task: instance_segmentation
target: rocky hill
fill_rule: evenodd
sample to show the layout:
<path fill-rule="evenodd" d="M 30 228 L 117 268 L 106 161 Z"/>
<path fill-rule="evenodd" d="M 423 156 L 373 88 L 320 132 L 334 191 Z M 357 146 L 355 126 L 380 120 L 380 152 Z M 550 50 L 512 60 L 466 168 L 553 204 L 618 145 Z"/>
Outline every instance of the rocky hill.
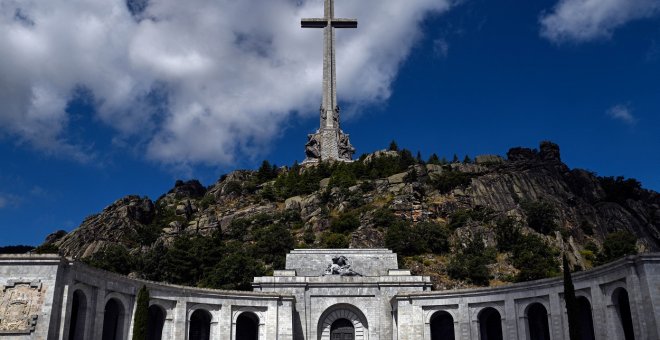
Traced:
<path fill-rule="evenodd" d="M 258 171 L 236 171 L 222 177 L 210 187 L 204 187 L 197 181 L 177 181 L 173 189 L 154 201 L 146 197 L 128 196 L 118 200 L 99 213 L 88 218 L 75 230 L 67 234 L 59 232 L 48 237 L 41 249 L 54 249 L 67 256 L 79 258 L 104 268 L 147 278 L 177 283 L 226 288 L 249 288 L 249 275 L 264 273 L 282 266 L 285 252 L 294 247 L 358 248 L 390 247 L 400 255 L 401 264 L 419 274 L 431 275 L 437 289 L 504 283 L 558 275 L 560 250 L 565 250 L 576 268 L 589 268 L 626 252 L 657 251 L 660 247 L 660 194 L 644 189 L 633 179 L 599 177 L 589 171 L 569 168 L 561 161 L 559 147 L 551 142 L 542 142 L 539 149 L 515 148 L 508 151 L 506 159 L 496 156 L 479 156 L 474 160 L 446 162 L 433 155 L 427 162 L 393 146 L 390 150 L 363 156 L 356 162 L 277 168 L 265 162 Z"/>

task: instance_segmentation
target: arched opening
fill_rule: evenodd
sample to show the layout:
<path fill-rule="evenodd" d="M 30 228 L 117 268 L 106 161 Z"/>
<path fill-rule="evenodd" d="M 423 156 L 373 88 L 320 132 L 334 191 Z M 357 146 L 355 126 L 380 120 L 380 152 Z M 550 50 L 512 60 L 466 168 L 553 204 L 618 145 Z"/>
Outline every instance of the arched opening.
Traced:
<path fill-rule="evenodd" d="M 589 300 L 583 296 L 576 297 L 577 311 L 579 323 L 580 340 L 595 340 L 594 328 L 593 326 L 592 309 Z"/>
<path fill-rule="evenodd" d="M 162 333 L 165 321 L 166 314 L 162 307 L 155 305 L 151 305 L 148 310 L 147 331 L 147 340 L 162 340 Z"/>
<path fill-rule="evenodd" d="M 125 313 L 123 305 L 118 300 L 113 298 L 109 300 L 106 304 L 104 311 L 103 331 L 102 340 L 123 340 L 123 318 Z"/>
<path fill-rule="evenodd" d="M 73 295 L 72 301 L 71 314 L 70 312 L 71 318 L 69 328 L 69 340 L 84 340 L 85 336 L 85 327 L 87 311 L 87 301 L 86 297 L 82 291 L 76 290 Z"/>
<path fill-rule="evenodd" d="M 367 319 L 360 309 L 350 304 L 340 303 L 329 307 L 323 312 L 319 318 L 317 332 L 318 340 L 325 340 L 332 339 L 331 332 L 336 321 L 341 319 L 345 319 L 349 321 L 353 328 L 353 339 L 358 340 L 368 340 L 368 327 L 369 327 Z"/>
<path fill-rule="evenodd" d="M 629 300 L 629 296 L 627 292 L 624 288 L 617 288 L 613 293 L 612 297 L 612 301 L 616 309 L 617 314 L 619 321 L 619 326 L 624 336 L 625 340 L 633 340 L 635 339 L 631 312 Z"/>
<path fill-rule="evenodd" d="M 529 333 L 529 340 L 550 340 L 550 335 L 547 309 L 540 303 L 532 303 L 527 309 L 527 318 Z"/>
<path fill-rule="evenodd" d="M 478 316 L 479 325 L 480 333 L 480 340 L 503 340 L 502 328 L 501 321 L 501 315 L 496 309 L 491 307 L 487 307 L 480 312 Z"/>
<path fill-rule="evenodd" d="M 343 319 L 338 319 L 331 324 L 330 336 L 331 340 L 355 340 L 355 329 L 353 323 L 346 319 L 342 318 Z"/>
<path fill-rule="evenodd" d="M 259 320 L 256 314 L 249 312 L 242 312 L 238 317 L 236 321 L 236 340 L 258 340 L 258 334 Z"/>
<path fill-rule="evenodd" d="M 190 319 L 189 340 L 209 340 L 210 338 L 211 314 L 205 310 L 199 309 L 192 313 Z"/>
<path fill-rule="evenodd" d="M 453 317 L 448 312 L 444 311 L 438 311 L 431 316 L 430 322 L 431 340 L 455 340 L 454 322 Z"/>

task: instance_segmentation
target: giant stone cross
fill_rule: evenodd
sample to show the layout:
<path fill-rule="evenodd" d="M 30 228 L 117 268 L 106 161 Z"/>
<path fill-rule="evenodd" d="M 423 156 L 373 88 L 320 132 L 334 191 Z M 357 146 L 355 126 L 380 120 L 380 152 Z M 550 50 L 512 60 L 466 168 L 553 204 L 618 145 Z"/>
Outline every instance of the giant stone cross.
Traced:
<path fill-rule="evenodd" d="M 320 109 L 320 127 L 316 133 L 308 135 L 308 141 L 306 145 L 306 158 L 305 163 L 311 163 L 323 160 L 330 160 L 351 161 L 355 150 L 349 140 L 349 135 L 340 130 L 339 117 L 340 110 L 337 102 L 336 79 L 335 44 L 335 28 L 357 28 L 357 20 L 334 18 L 334 0 L 325 0 L 324 18 L 302 19 L 301 24 L 302 28 L 324 28 L 323 93 L 323 97 Z"/>

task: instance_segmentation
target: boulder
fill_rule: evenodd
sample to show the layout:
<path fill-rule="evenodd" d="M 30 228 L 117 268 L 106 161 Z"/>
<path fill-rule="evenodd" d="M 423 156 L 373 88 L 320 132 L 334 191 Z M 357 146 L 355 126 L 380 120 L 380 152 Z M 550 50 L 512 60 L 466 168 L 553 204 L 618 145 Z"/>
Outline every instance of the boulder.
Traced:
<path fill-rule="evenodd" d="M 475 157 L 475 162 L 480 165 L 487 164 L 500 164 L 504 162 L 503 158 L 498 155 L 479 155 Z"/>
<path fill-rule="evenodd" d="M 295 196 L 289 198 L 285 200 L 285 209 L 290 210 L 300 210 L 303 199 L 301 196 Z"/>

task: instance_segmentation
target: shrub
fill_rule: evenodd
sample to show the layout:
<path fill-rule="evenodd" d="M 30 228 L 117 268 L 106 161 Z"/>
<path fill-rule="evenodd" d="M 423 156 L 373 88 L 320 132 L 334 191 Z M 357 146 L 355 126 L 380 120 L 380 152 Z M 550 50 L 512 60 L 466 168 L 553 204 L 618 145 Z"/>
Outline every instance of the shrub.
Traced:
<path fill-rule="evenodd" d="M 637 254 L 636 241 L 636 237 L 631 233 L 627 231 L 617 231 L 607 235 L 604 241 L 602 251 L 597 255 L 596 263 L 600 265 L 611 262 L 625 256 Z"/>
<path fill-rule="evenodd" d="M 258 183 L 262 183 L 275 179 L 277 176 L 277 167 L 275 164 L 271 165 L 268 160 L 264 160 L 261 165 L 256 174 L 257 179 Z"/>
<path fill-rule="evenodd" d="M 515 220 L 510 218 L 506 217 L 497 220 L 495 228 L 496 234 L 497 246 L 499 251 L 504 252 L 512 251 L 515 246 L 521 242 L 522 235 L 520 229 Z"/>
<path fill-rule="evenodd" d="M 627 199 L 631 199 L 636 200 L 640 198 L 642 190 L 640 182 L 635 179 L 625 179 L 621 176 L 615 177 L 603 177 L 599 178 L 601 186 L 605 192 L 605 201 L 614 202 L 622 204 L 625 204 Z"/>
<path fill-rule="evenodd" d="M 349 248 L 349 237 L 343 234 L 335 233 L 329 232 L 331 233 L 325 233 L 321 235 L 321 246 L 324 248 L 334 249 L 341 248 Z"/>
<path fill-rule="evenodd" d="M 388 228 L 385 235 L 385 240 L 386 246 L 394 251 L 400 256 L 412 256 L 427 253 L 433 253 L 438 254 L 446 252 L 450 249 L 448 240 L 450 233 L 449 229 L 445 226 L 431 222 L 422 222 L 412 225 L 404 221 L 398 221 Z"/>
<path fill-rule="evenodd" d="M 250 290 L 252 281 L 254 277 L 266 275 L 266 271 L 262 264 L 257 261 L 253 256 L 247 252 L 238 248 L 231 251 L 218 262 L 208 274 L 204 276 L 199 285 L 203 287 L 218 289 L 239 290 Z"/>
<path fill-rule="evenodd" d="M 379 227 L 388 228 L 395 223 L 399 219 L 389 208 L 384 207 L 378 209 L 374 211 L 372 220 L 375 227 Z"/>
<path fill-rule="evenodd" d="M 550 203 L 542 201 L 538 201 L 536 202 L 523 202 L 521 205 L 527 217 L 527 222 L 529 227 L 542 234 L 547 235 L 557 230 L 558 226 L 555 220 L 558 217 L 555 209 Z"/>
<path fill-rule="evenodd" d="M 36 248 L 32 251 L 36 254 L 59 254 L 59 247 L 54 244 L 50 243 L 48 244 L 44 244 Z"/>
<path fill-rule="evenodd" d="M 338 233 L 345 233 L 353 231 L 359 228 L 360 224 L 360 220 L 358 215 L 354 212 L 350 212 L 341 214 L 336 218 L 332 219 L 330 228 L 333 232 Z"/>
<path fill-rule="evenodd" d="M 224 189 L 224 193 L 227 195 L 236 194 L 234 195 L 239 195 L 243 192 L 242 191 L 241 183 L 237 181 L 230 181 L 225 184 Z"/>
<path fill-rule="evenodd" d="M 125 275 L 129 274 L 134 266 L 133 259 L 128 252 L 122 245 L 112 244 L 107 246 L 101 251 L 95 253 L 91 256 L 83 259 L 84 262 L 91 266 L 101 269 Z"/>
<path fill-rule="evenodd" d="M 439 174 L 433 174 L 430 179 L 431 185 L 441 193 L 446 194 L 459 187 L 466 187 L 470 184 L 472 179 L 475 175 L 473 174 L 450 170 L 446 170 Z"/>
<path fill-rule="evenodd" d="M 515 267 L 520 270 L 515 279 L 518 282 L 520 282 L 552 277 L 559 275 L 559 263 L 557 259 L 559 252 L 545 243 L 543 239 L 535 235 L 526 235 L 520 237 L 519 242 L 513 246 L 512 255 L 512 262 Z"/>
<path fill-rule="evenodd" d="M 477 207 L 474 209 L 470 209 L 458 210 L 452 213 L 449 217 L 450 221 L 448 226 L 451 230 L 455 230 L 466 225 L 469 221 L 478 222 L 484 222 L 488 221 L 493 213 L 490 209 L 481 207 Z"/>
<path fill-rule="evenodd" d="M 447 270 L 449 276 L 455 279 L 463 279 L 473 284 L 487 286 L 490 278 L 489 271 L 487 265 L 495 262 L 496 258 L 496 252 L 491 248 L 486 248 L 481 239 L 481 235 L 477 234 L 469 241 L 465 249 L 451 257 Z"/>
<path fill-rule="evenodd" d="M 283 268 L 286 254 L 294 247 L 294 239 L 289 229 L 282 225 L 278 224 L 275 224 L 255 231 L 254 235 L 257 254 L 261 259 L 267 263 L 272 263 L 273 267 L 278 268 Z"/>

